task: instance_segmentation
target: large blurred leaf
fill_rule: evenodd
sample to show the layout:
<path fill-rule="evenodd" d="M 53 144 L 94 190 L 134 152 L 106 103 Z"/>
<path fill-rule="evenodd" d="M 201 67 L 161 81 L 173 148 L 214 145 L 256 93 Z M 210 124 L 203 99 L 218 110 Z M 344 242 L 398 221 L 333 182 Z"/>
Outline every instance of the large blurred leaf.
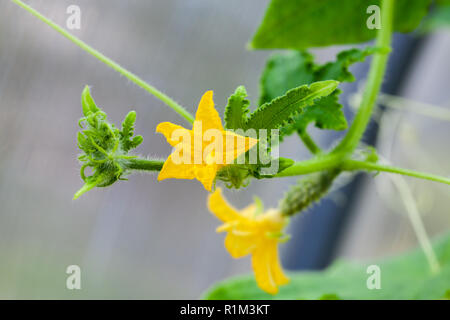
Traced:
<path fill-rule="evenodd" d="M 327 46 L 337 44 L 360 43 L 374 38 L 377 31 L 368 29 L 366 22 L 370 15 L 366 13 L 368 5 L 380 5 L 380 0 L 271 0 L 262 23 L 255 34 L 251 43 L 251 47 L 260 49 L 273 48 L 306 49 L 304 48 Z M 394 31 L 409 32 L 414 30 L 425 15 L 431 0 L 395 0 Z"/>
<path fill-rule="evenodd" d="M 357 264 L 343 261 L 337 262 L 323 272 L 302 272 L 290 273 L 291 282 L 287 285 L 281 287 L 278 295 L 272 296 L 260 290 L 257 286 L 253 275 L 243 276 L 224 281 L 214 286 L 205 294 L 204 298 L 209 299 L 325 299 L 329 298 L 350 299 L 443 299 L 447 297 L 450 287 L 450 233 L 436 241 L 433 245 L 442 268 L 438 274 L 432 274 L 422 251 L 418 249 L 412 252 L 381 261 L 370 262 L 363 264 Z M 366 281 L 370 275 L 366 272 L 368 265 L 377 264 L 381 270 L 381 289 L 367 290 Z"/>
<path fill-rule="evenodd" d="M 449 0 L 449 4 L 439 7 L 436 8 L 425 20 L 422 26 L 421 30 L 425 32 L 430 32 L 439 29 L 446 28 L 450 28 L 450 2 Z"/>

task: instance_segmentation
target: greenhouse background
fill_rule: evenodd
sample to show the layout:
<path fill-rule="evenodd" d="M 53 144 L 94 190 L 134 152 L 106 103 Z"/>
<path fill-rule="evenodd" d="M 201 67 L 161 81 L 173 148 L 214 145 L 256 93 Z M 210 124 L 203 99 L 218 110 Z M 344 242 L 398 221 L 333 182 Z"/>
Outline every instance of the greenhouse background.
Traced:
<path fill-rule="evenodd" d="M 93 190 L 74 202 L 71 197 L 81 185 L 76 142 L 77 122 L 81 115 L 80 95 L 84 85 L 89 84 L 96 102 L 107 112 L 112 122 L 118 123 L 131 108 L 137 111 L 137 133 L 144 136 L 144 142 L 138 149 L 139 154 L 164 157 L 171 152 L 163 136 L 155 133 L 156 124 L 165 121 L 184 124 L 180 117 L 147 93 L 85 53 L 44 24 L 8 1 L 1 1 L 0 9 L 0 297 L 13 299 L 62 298 L 89 298 L 182 299 L 197 298 L 215 282 L 232 275 L 250 272 L 249 259 L 232 260 L 223 247 L 223 236 L 215 233 L 218 222 L 208 211 L 206 205 L 207 194 L 199 182 L 175 180 L 157 182 L 155 175 L 132 175 L 129 182 L 120 182 L 109 188 Z M 271 51 L 248 51 L 246 45 L 262 17 L 268 0 L 229 1 L 124 1 L 116 0 L 52 1 L 35 0 L 26 2 L 64 27 L 67 18 L 66 7 L 77 4 L 82 12 L 82 28 L 71 32 L 173 97 L 193 112 L 202 94 L 209 89 L 213 90 L 217 109 L 222 113 L 228 97 L 238 85 L 245 85 L 254 104 L 258 101 L 260 73 Z M 391 255 L 417 246 L 417 240 L 402 201 L 395 188 L 384 173 L 374 179 L 360 178 L 354 194 L 335 189 L 323 203 L 334 210 L 322 211 L 320 205 L 295 218 L 290 232 L 294 240 L 282 248 L 282 259 L 287 268 L 319 268 L 335 257 L 363 260 Z M 415 105 L 409 102 L 397 103 L 395 108 L 386 107 L 378 118 L 378 144 L 381 154 L 397 165 L 447 175 L 450 171 L 448 142 L 450 103 L 449 85 L 450 81 L 450 31 L 440 31 L 419 40 L 396 36 L 400 52 L 403 42 L 414 42 L 414 54 L 396 89 L 396 94 L 409 99 L 446 108 L 447 121 L 404 110 Z M 430 236 L 437 235 L 450 227 L 448 186 L 406 178 Z M 227 196 L 237 207 L 245 207 L 256 194 L 273 208 L 296 177 L 254 181 L 242 192 L 227 191 Z M 299 159 L 307 158 L 308 153 L 295 135 L 281 146 L 280 154 Z M 82 269 L 82 290 L 66 290 L 66 267 L 75 264 Z M 362 83 L 358 81 L 341 87 L 348 92 L 343 98 L 348 107 L 347 113 L 352 114 L 351 102 Z M 339 47 L 313 51 L 320 62 L 333 59 Z M 332 146 L 328 135 L 313 128 L 312 133 L 324 146 Z M 368 64 L 363 63 L 351 67 L 358 79 L 364 78 Z M 345 214 L 338 227 L 321 224 L 324 220 L 335 219 Z M 327 256 L 318 258 L 320 252 L 327 252 Z M 343 179 L 338 182 L 343 185 L 350 181 Z"/>

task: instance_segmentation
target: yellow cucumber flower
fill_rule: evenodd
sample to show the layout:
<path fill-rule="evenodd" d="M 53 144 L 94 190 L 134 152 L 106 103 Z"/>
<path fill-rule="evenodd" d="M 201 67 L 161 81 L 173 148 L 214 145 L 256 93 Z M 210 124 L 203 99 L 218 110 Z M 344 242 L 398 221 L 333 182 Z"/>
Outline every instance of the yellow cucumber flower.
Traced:
<path fill-rule="evenodd" d="M 226 165 L 231 163 L 239 156 L 244 153 L 257 144 L 257 140 L 249 137 L 241 136 L 229 131 L 225 131 L 222 125 L 220 117 L 214 106 L 213 95 L 213 91 L 207 91 L 201 99 L 196 114 L 193 129 L 189 130 L 177 125 L 167 122 L 160 123 L 156 128 L 156 132 L 162 133 L 166 138 L 168 143 L 176 149 L 166 160 L 158 176 L 158 181 L 169 178 L 186 179 L 197 179 L 202 183 L 206 190 L 211 191 L 213 182 L 216 176 L 217 171 Z"/>
<path fill-rule="evenodd" d="M 208 203 L 209 209 L 217 218 L 225 223 L 217 228 L 217 232 L 228 232 L 225 239 L 225 247 L 233 258 L 240 258 L 249 254 L 252 254 L 252 267 L 254 271 L 257 284 L 263 290 L 271 294 L 276 294 L 278 291 L 278 286 L 288 283 L 289 279 L 285 276 L 279 261 L 278 252 L 278 243 L 285 239 L 282 232 L 288 221 L 288 218 L 282 216 L 278 210 L 274 209 L 269 209 L 264 213 L 258 212 L 263 210 L 254 204 L 252 204 L 239 211 L 229 205 L 222 195 L 220 187 L 215 192 L 210 195 Z"/>

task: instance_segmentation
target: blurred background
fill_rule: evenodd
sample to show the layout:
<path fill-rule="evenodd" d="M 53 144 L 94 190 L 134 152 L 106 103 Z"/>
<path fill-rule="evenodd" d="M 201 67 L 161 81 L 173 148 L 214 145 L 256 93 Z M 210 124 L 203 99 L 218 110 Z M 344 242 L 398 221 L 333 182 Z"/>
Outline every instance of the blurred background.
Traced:
<path fill-rule="evenodd" d="M 172 151 L 162 135 L 155 134 L 156 125 L 164 120 L 184 125 L 183 119 L 160 102 L 77 47 L 28 13 L 8 1 L 1 1 L 0 6 L 0 299 L 94 298 L 117 299 L 194 299 L 215 282 L 251 270 L 249 258 L 233 260 L 223 247 L 223 234 L 215 234 L 219 222 L 206 209 L 207 193 L 199 182 L 176 180 L 156 181 L 156 175 L 132 175 L 128 182 L 119 182 L 108 188 L 93 190 L 72 202 L 73 193 L 81 186 L 76 142 L 77 122 L 81 115 L 80 94 L 87 83 L 97 103 L 114 123 L 119 123 L 131 108 L 137 111 L 137 134 L 144 135 L 144 143 L 137 149 L 141 155 L 166 156 Z M 71 32 L 177 100 L 191 112 L 195 112 L 199 99 L 206 90 L 213 89 L 217 109 L 222 113 L 228 97 L 238 85 L 245 85 L 254 104 L 258 98 L 259 76 L 271 51 L 248 51 L 245 46 L 261 20 L 268 1 L 170 0 L 149 1 L 91 0 L 29 0 L 29 4 L 65 27 L 68 5 L 75 4 L 81 8 L 81 29 Z M 450 31 L 439 31 L 425 37 L 396 36 L 398 57 L 392 59 L 384 90 L 427 105 L 404 101 L 384 100 L 384 112 L 377 115 L 368 142 L 377 141 L 381 154 L 397 165 L 448 176 L 450 172 L 449 152 L 450 72 Z M 293 219 L 291 226 L 292 240 L 282 248 L 282 263 L 289 269 L 315 269 L 324 267 L 337 256 L 363 261 L 404 251 L 418 245 L 406 211 L 395 187 L 383 173 L 374 178 L 359 177 L 353 186 L 334 190 L 327 199 L 304 214 Z M 407 182 L 430 236 L 445 232 L 450 226 L 448 186 L 407 178 Z M 227 191 L 226 197 L 237 207 L 246 206 L 255 194 L 263 199 L 267 207 L 274 207 L 296 178 L 253 181 L 250 187 L 239 192 Z M 297 137 L 293 135 L 282 144 L 280 154 L 302 160 L 310 156 Z M 344 86 L 343 104 L 354 99 L 367 70 L 367 62 L 352 67 L 359 81 Z M 82 290 L 66 290 L 66 267 L 80 265 Z M 325 147 L 331 146 L 338 135 L 311 128 L 312 135 Z M 318 61 L 332 60 L 340 47 L 314 50 Z M 440 105 L 438 116 L 425 116 L 419 112 L 432 109 Z M 353 113 L 350 102 L 346 111 L 349 116 Z M 407 111 L 415 106 L 419 113 Z M 344 178 L 337 185 L 348 183 Z"/>

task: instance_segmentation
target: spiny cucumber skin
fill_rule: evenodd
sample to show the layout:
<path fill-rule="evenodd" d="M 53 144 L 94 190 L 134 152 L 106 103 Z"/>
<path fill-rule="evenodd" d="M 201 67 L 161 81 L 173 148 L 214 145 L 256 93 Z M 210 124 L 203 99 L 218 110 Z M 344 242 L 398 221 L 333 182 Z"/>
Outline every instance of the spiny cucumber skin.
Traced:
<path fill-rule="evenodd" d="M 292 216 L 304 210 L 314 203 L 322 198 L 329 190 L 335 178 L 339 175 L 340 171 L 339 169 L 333 169 L 311 174 L 304 178 L 299 180 L 297 184 L 293 186 L 286 192 L 285 196 L 280 203 L 280 209 L 282 214 L 286 216 Z"/>

